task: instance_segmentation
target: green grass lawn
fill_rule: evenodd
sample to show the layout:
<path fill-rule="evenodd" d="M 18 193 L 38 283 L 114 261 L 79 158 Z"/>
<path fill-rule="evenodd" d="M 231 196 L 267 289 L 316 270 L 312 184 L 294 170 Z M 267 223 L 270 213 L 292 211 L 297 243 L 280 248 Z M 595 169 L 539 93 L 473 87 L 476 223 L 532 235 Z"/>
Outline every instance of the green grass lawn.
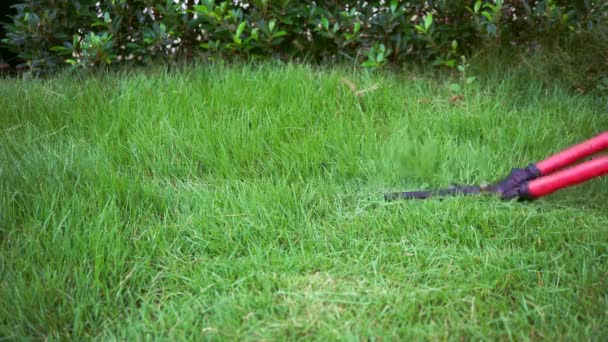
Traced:
<path fill-rule="evenodd" d="M 608 181 L 598 180 L 528 203 L 500 201 L 491 197 L 462 197 L 443 200 L 384 203 L 382 192 L 490 181 L 608 128 L 605 102 L 578 95 L 559 85 L 544 86 L 519 69 L 488 73 L 466 88 L 464 98 L 453 98 L 447 77 L 422 72 L 370 73 L 345 68 L 319 69 L 308 66 L 263 64 L 258 66 L 208 66 L 171 72 L 142 70 L 127 74 L 88 76 L 63 75 L 47 80 L 0 79 L 0 337 L 19 340 L 23 338 L 115 338 L 129 340 L 133 337 L 235 339 L 396 339 L 605 340 L 608 336 Z M 368 91 L 357 97 L 342 78 Z"/>

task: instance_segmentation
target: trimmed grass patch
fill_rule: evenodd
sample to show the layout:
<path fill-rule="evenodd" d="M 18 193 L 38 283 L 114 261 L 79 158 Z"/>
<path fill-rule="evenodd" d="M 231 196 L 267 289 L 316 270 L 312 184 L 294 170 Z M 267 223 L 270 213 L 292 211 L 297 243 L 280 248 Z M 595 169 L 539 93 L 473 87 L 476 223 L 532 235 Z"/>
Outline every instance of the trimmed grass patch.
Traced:
<path fill-rule="evenodd" d="M 334 339 L 391 338 L 523 340 L 548 339 L 596 340 L 608 336 L 608 181 L 600 179 L 531 203 L 505 202 L 486 196 L 385 204 L 382 192 L 496 180 L 515 166 L 523 166 L 608 128 L 605 103 L 573 94 L 560 85 L 547 89 L 517 70 L 486 74 L 455 98 L 448 88 L 449 80 L 415 73 L 388 74 L 316 69 L 308 66 L 262 64 L 258 66 L 214 66 L 187 68 L 171 73 L 156 71 L 83 77 L 64 75 L 48 80 L 0 80 L 0 332 L 1 338 L 130 338 L 139 337 L 237 339 Z M 357 97 L 343 78 L 368 91 Z"/>

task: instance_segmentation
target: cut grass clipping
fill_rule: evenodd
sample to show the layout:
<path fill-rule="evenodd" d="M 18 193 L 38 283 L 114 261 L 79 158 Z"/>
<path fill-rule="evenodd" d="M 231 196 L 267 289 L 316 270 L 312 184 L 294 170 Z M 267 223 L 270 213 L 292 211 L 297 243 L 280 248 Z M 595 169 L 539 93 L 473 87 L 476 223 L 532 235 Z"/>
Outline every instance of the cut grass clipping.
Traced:
<path fill-rule="evenodd" d="M 48 80 L 0 79 L 0 336 L 8 339 L 39 338 L 105 338 L 128 340 L 137 337 L 235 339 L 453 339 L 526 340 L 545 339 L 600 340 L 608 336 L 608 181 L 596 180 L 531 203 L 503 202 L 491 197 L 460 197 L 443 200 L 384 203 L 382 192 L 492 181 L 507 174 L 511 167 L 525 165 L 606 129 L 608 122 L 603 102 L 575 95 L 560 85 L 544 88 L 519 71 L 481 75 L 458 94 L 449 91 L 451 80 L 410 73 L 394 75 L 266 64 L 259 66 L 207 66 L 168 73 L 154 70 L 89 77 L 61 76 Z"/>

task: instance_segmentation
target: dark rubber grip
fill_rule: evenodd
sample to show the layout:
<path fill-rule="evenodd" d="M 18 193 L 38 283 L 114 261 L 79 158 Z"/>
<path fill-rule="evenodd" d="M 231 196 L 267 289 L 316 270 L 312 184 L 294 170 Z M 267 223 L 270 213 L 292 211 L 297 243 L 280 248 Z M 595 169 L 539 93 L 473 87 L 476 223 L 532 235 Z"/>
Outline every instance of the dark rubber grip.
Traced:
<path fill-rule="evenodd" d="M 581 183 L 593 178 L 608 174 L 608 156 L 602 156 L 580 164 L 528 182 L 522 193 L 523 197 L 534 198 L 542 197 L 552 193 L 560 189 Z"/>
<path fill-rule="evenodd" d="M 541 175 L 547 175 L 555 171 L 563 168 L 581 159 L 592 155 L 600 151 L 608 148 L 608 130 L 588 140 L 573 146 L 535 164 Z"/>

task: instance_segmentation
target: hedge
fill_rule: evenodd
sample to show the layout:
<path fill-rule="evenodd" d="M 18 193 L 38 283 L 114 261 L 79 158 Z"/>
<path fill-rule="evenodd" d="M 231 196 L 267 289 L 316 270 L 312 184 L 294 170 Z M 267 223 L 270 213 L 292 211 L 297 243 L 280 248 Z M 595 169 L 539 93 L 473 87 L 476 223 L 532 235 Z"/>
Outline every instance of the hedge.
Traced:
<path fill-rule="evenodd" d="M 112 66 L 130 63 L 145 64 L 156 59 L 171 61 L 186 58 L 226 59 L 274 57 L 284 59 L 318 61 L 351 60 L 366 67 L 379 67 L 389 63 L 422 62 L 440 66 L 457 67 L 461 57 L 482 49 L 524 48 L 547 41 L 560 42 L 581 34 L 598 31 L 607 32 L 608 4 L 602 1 L 512 0 L 480 1 L 465 0 L 421 1 L 319 1 L 261 0 L 250 1 L 172 0 L 29 0 L 15 5 L 11 23 L 6 24 L 7 36 L 3 41 L 23 60 L 23 67 L 35 71 L 48 70 L 63 66 L 84 67 Z"/>

